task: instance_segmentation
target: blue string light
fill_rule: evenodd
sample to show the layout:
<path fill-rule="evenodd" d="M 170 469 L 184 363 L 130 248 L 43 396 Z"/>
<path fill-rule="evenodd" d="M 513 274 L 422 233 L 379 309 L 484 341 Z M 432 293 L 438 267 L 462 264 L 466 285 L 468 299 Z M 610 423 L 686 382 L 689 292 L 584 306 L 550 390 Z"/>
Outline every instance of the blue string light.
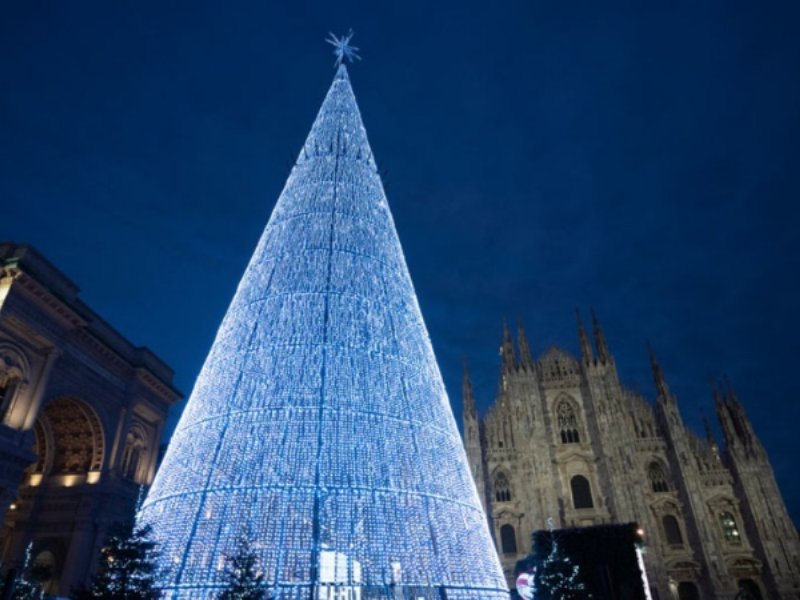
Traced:
<path fill-rule="evenodd" d="M 248 535 L 273 597 L 285 599 L 335 598 L 385 598 L 399 589 L 415 594 L 413 598 L 507 600 L 508 592 L 469 468 L 345 67 L 341 65 L 224 318 L 139 517 L 152 526 L 161 550 L 163 585 L 168 597 L 206 598 L 223 584 L 224 556 L 234 553 L 239 536 Z"/>

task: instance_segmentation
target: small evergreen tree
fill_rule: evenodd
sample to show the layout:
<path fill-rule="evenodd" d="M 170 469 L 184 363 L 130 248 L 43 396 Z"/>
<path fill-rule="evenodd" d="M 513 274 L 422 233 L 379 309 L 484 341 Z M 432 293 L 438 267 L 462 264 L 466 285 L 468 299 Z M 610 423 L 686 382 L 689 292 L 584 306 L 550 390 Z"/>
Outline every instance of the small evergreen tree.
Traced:
<path fill-rule="evenodd" d="M 258 569 L 258 557 L 251 547 L 249 539 L 245 536 L 241 536 L 237 542 L 236 553 L 225 558 L 226 565 L 224 573 L 225 587 L 217 596 L 217 600 L 270 600 L 264 588 L 264 576 Z"/>
<path fill-rule="evenodd" d="M 71 595 L 72 600 L 157 600 L 161 592 L 156 583 L 156 544 L 151 538 L 151 529 L 149 525 L 139 527 L 130 524 L 116 523 L 111 526 L 104 546 L 101 550 L 100 564 L 97 574 L 93 576 L 89 588 L 82 587 L 74 590 Z"/>
<path fill-rule="evenodd" d="M 535 580 L 536 600 L 590 600 L 592 596 L 581 579 L 579 566 L 560 550 L 556 539 L 552 536 L 550 553 L 536 569 Z"/>
<path fill-rule="evenodd" d="M 11 600 L 38 600 L 44 597 L 43 584 L 49 580 L 51 576 L 51 572 L 50 567 L 32 562 L 31 558 L 32 548 L 32 542 L 26 547 L 25 560 L 20 574 L 15 581 Z"/>

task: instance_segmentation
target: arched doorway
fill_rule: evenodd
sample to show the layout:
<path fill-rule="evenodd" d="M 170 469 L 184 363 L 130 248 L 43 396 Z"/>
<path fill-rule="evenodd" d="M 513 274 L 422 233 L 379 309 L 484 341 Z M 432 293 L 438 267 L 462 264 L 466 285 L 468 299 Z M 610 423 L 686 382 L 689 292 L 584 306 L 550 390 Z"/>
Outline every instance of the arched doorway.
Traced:
<path fill-rule="evenodd" d="M 38 553 L 33 560 L 33 564 L 35 567 L 34 571 L 36 583 L 40 584 L 45 594 L 53 596 L 58 594 L 59 588 L 60 570 L 56 556 L 51 550 L 43 550 Z"/>
<path fill-rule="evenodd" d="M 51 475 L 84 475 L 93 471 L 100 471 L 103 459 L 104 442 L 100 422 L 93 410 L 80 399 L 69 397 L 60 397 L 47 404 L 43 412 L 51 431 L 53 443 Z"/>
<path fill-rule="evenodd" d="M 750 579 L 740 579 L 738 582 L 739 588 L 739 592 L 736 597 L 737 600 L 763 600 L 760 588 L 754 580 Z"/>
<path fill-rule="evenodd" d="M 692 582 L 680 582 L 678 585 L 678 600 L 699 600 L 700 598 L 699 592 L 697 586 Z"/>

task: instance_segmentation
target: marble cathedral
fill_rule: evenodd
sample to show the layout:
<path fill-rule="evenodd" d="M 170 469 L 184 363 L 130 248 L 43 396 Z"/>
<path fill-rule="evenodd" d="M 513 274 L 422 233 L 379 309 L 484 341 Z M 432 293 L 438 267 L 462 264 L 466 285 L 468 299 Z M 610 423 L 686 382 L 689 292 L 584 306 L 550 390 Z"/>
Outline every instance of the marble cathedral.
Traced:
<path fill-rule="evenodd" d="M 723 444 L 718 444 L 707 424 L 705 436 L 698 436 L 684 425 L 676 400 L 655 357 L 650 353 L 658 399 L 652 404 L 620 383 L 614 358 L 593 314 L 594 350 L 579 315 L 578 319 L 579 359 L 554 346 L 535 360 L 523 330 L 519 329 L 516 346 L 506 325 L 501 350 L 500 388 L 495 402 L 484 416 L 478 414 L 469 375 L 465 372 L 463 391 L 465 447 L 509 584 L 513 584 L 514 564 L 529 552 L 532 531 L 545 528 L 547 518 L 553 516 L 558 528 L 636 521 L 644 529 L 647 548 L 645 559 L 654 600 L 709 598 L 800 598 L 800 547 L 797 530 L 788 514 L 767 455 L 733 389 L 714 391 L 717 416 L 723 433 Z M 738 596 L 744 590 L 751 596 Z"/>

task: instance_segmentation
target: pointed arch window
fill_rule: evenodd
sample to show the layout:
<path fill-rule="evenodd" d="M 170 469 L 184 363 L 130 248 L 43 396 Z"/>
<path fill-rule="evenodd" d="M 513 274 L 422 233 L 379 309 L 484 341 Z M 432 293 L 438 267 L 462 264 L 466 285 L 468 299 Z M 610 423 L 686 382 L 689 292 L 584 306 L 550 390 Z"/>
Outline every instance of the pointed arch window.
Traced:
<path fill-rule="evenodd" d="M 580 509 L 593 508 L 593 501 L 589 482 L 583 475 L 576 475 L 571 479 L 570 484 L 573 500 L 573 505 L 575 509 Z"/>
<path fill-rule="evenodd" d="M 501 535 L 501 546 L 503 554 L 516 554 L 518 550 L 517 549 L 516 533 L 514 528 L 511 524 L 506 524 L 501 527 L 500 533 Z"/>
<path fill-rule="evenodd" d="M 667 544 L 672 545 L 683 545 L 683 540 L 681 530 L 678 522 L 675 516 L 671 515 L 665 515 L 662 519 L 662 524 Z"/>
<path fill-rule="evenodd" d="M 745 579 L 740 579 L 738 582 L 740 592 L 735 596 L 738 598 L 743 598 L 755 600 L 762 600 L 763 596 L 757 583 L 752 579 L 747 578 Z"/>
<path fill-rule="evenodd" d="M 504 472 L 500 472 L 495 477 L 494 484 L 495 496 L 496 502 L 507 502 L 511 501 L 511 489 L 509 480 L 507 476 Z"/>
<path fill-rule="evenodd" d="M 147 453 L 146 435 L 139 424 L 134 424 L 129 431 L 126 438 L 126 444 L 123 453 L 120 468 L 123 477 L 132 480 L 136 480 L 142 460 L 146 457 Z"/>
<path fill-rule="evenodd" d="M 11 376 L 7 373 L 0 373 L 0 422 L 4 419 L 7 412 L 11 406 L 12 401 L 15 395 L 19 380 Z"/>
<path fill-rule="evenodd" d="M 576 412 L 572 404 L 566 400 L 562 400 L 557 407 L 556 413 L 561 443 L 565 444 L 572 443 L 580 443 L 580 437 Z"/>
<path fill-rule="evenodd" d="M 662 464 L 654 460 L 648 467 L 648 479 L 649 479 L 652 491 L 658 493 L 668 492 L 670 490 L 665 470 Z"/>
<path fill-rule="evenodd" d="M 700 600 L 700 595 L 696 585 L 692 582 L 684 581 L 686 582 L 680 582 L 677 589 L 678 593 L 678 600 Z"/>
<path fill-rule="evenodd" d="M 33 450 L 37 457 L 36 462 L 28 468 L 28 472 L 32 474 L 44 474 L 47 468 L 48 458 L 48 445 L 47 438 L 41 417 L 36 419 L 34 426 L 34 445 Z"/>
<path fill-rule="evenodd" d="M 0 424 L 4 421 L 7 414 L 12 407 L 13 402 L 20 385 L 25 377 L 16 357 L 8 353 L 0 356 Z"/>
<path fill-rule="evenodd" d="M 741 536 L 737 526 L 736 521 L 732 513 L 724 511 L 719 514 L 719 520 L 724 539 L 729 543 L 734 544 L 741 544 Z"/>

